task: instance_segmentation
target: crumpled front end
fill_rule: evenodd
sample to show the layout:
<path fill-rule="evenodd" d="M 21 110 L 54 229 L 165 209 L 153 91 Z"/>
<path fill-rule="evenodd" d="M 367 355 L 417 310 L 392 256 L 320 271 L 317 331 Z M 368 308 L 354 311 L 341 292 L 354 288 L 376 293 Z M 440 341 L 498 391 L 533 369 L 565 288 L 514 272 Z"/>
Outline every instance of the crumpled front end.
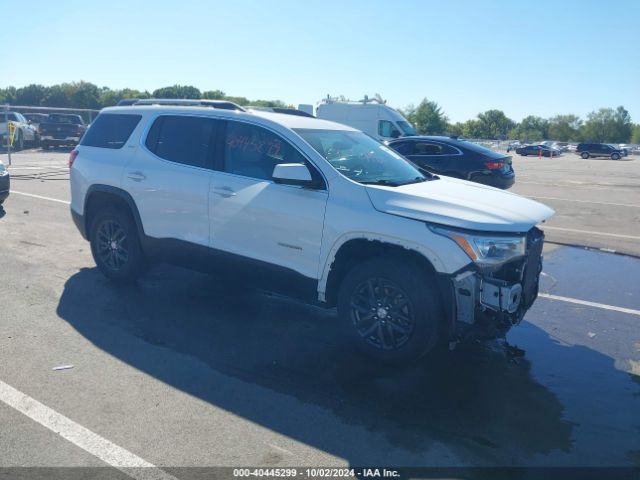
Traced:
<path fill-rule="evenodd" d="M 453 292 L 453 309 L 452 335 L 453 339 L 481 338 L 486 339 L 503 336 L 513 326 L 520 322 L 537 297 L 539 286 L 539 279 L 542 268 L 542 249 L 544 241 L 544 233 L 539 229 L 534 227 L 527 234 L 525 255 L 495 267 L 480 267 L 473 265 L 451 277 L 451 284 Z"/>

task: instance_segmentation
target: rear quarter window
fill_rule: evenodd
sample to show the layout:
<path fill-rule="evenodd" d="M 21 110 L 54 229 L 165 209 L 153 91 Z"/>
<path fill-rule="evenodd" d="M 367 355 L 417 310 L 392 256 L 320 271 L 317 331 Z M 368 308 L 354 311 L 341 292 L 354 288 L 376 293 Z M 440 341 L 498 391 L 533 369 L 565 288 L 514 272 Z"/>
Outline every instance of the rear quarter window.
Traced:
<path fill-rule="evenodd" d="M 82 139 L 81 145 L 94 147 L 116 149 L 122 148 L 128 140 L 131 134 L 140 121 L 142 115 L 124 114 L 112 114 L 100 114 L 93 123 Z"/>

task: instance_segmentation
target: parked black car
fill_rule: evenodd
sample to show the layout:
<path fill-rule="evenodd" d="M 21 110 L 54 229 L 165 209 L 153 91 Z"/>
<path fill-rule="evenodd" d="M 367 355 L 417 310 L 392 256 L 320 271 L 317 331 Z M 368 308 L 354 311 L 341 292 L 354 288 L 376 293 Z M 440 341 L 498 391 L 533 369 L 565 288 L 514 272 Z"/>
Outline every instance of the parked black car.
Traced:
<path fill-rule="evenodd" d="M 526 145 L 515 149 L 516 154 L 523 156 L 530 156 L 528 155 L 548 157 L 554 156 L 559 156 L 561 152 L 545 145 Z"/>
<path fill-rule="evenodd" d="M 430 172 L 455 177 L 504 189 L 510 188 L 515 182 L 515 173 L 513 169 L 511 156 L 502 154 L 470 142 L 452 137 L 438 136 L 415 136 L 411 137 L 404 137 L 388 142 L 388 146 L 407 158 L 419 167 Z"/>
<path fill-rule="evenodd" d="M 608 144 L 596 143 L 580 143 L 577 147 L 576 151 L 583 159 L 587 159 L 591 157 L 608 157 L 614 160 L 618 160 L 626 154 L 620 149 Z"/>

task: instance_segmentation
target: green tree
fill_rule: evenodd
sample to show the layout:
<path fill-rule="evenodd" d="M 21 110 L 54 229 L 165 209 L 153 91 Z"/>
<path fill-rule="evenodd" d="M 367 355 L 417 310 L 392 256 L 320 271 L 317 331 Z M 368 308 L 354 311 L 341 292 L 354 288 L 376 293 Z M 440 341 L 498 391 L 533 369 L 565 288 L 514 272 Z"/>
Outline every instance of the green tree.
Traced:
<path fill-rule="evenodd" d="M 478 114 L 477 119 L 477 138 L 494 139 L 505 139 L 510 130 L 515 127 L 515 122 L 507 117 L 506 116 L 503 111 L 494 109 Z"/>
<path fill-rule="evenodd" d="M 582 121 L 578 116 L 571 114 L 565 115 L 558 115 L 549 119 L 549 123 L 548 134 L 550 139 L 561 141 L 580 141 L 580 130 L 582 126 Z"/>
<path fill-rule="evenodd" d="M 0 89 L 0 104 L 16 104 L 16 94 L 17 92 L 15 87 L 11 87 L 11 86 L 4 89 Z"/>
<path fill-rule="evenodd" d="M 107 87 L 101 87 L 99 98 L 100 108 L 117 105 L 118 102 L 124 99 L 137 98 L 143 99 L 144 98 L 150 98 L 150 93 L 146 91 L 143 92 L 138 90 L 127 88 L 120 90 L 112 90 Z"/>
<path fill-rule="evenodd" d="M 449 135 L 454 136 L 464 136 L 464 124 L 460 122 L 456 122 L 455 124 L 448 124 L 447 131 Z"/>
<path fill-rule="evenodd" d="M 588 114 L 587 119 L 581 131 L 581 135 L 585 141 L 590 141 L 612 143 L 625 143 L 629 141 L 632 133 L 632 125 L 630 115 L 624 107 L 620 106 L 615 109 L 609 108 L 602 108 Z"/>
<path fill-rule="evenodd" d="M 225 93 L 219 89 L 217 90 L 204 91 L 202 94 L 202 98 L 205 99 L 220 100 L 225 98 Z"/>
<path fill-rule="evenodd" d="M 66 90 L 64 87 L 64 83 L 60 85 L 54 85 L 47 88 L 47 91 L 42 103 L 43 106 L 54 107 L 70 107 L 70 101 Z"/>
<path fill-rule="evenodd" d="M 47 88 L 42 85 L 31 84 L 31 85 L 17 89 L 15 95 L 15 103 L 19 105 L 32 106 L 39 106 L 44 99 L 47 92 Z"/>
<path fill-rule="evenodd" d="M 100 100 L 99 102 L 100 92 L 97 86 L 88 82 L 80 81 L 80 82 L 69 84 L 68 90 L 69 94 L 69 100 L 71 107 L 75 108 L 90 109 L 96 109 L 100 108 Z"/>
<path fill-rule="evenodd" d="M 229 96 L 225 96 L 224 99 L 225 100 L 235 103 L 238 105 L 243 106 L 247 106 L 252 104 L 250 100 L 249 99 L 245 97 Z"/>
<path fill-rule="evenodd" d="M 409 106 L 404 112 L 405 116 L 415 127 L 418 133 L 432 135 L 446 133 L 448 125 L 448 120 L 441 107 L 435 102 L 424 98 L 417 107 Z"/>
<path fill-rule="evenodd" d="M 173 85 L 175 86 L 164 87 L 153 91 L 152 96 L 155 98 L 163 98 L 186 99 L 201 99 L 201 94 L 200 90 L 195 87 L 191 86 Z"/>
<path fill-rule="evenodd" d="M 640 144 L 640 124 L 634 124 L 632 128 L 632 134 L 630 142 L 634 144 Z"/>
<path fill-rule="evenodd" d="M 509 138 L 525 141 L 539 141 L 549 138 L 549 121 L 540 117 L 534 116 L 527 116 L 514 128 L 509 133 Z"/>
<path fill-rule="evenodd" d="M 257 99 L 259 100 L 254 100 L 249 104 L 255 106 L 268 107 L 292 108 L 292 106 L 285 103 L 279 100 L 263 100 Z"/>
<path fill-rule="evenodd" d="M 477 139 L 482 138 L 482 134 L 483 132 L 478 120 L 476 119 L 471 119 L 466 121 L 463 125 L 463 135 L 468 138 Z"/>

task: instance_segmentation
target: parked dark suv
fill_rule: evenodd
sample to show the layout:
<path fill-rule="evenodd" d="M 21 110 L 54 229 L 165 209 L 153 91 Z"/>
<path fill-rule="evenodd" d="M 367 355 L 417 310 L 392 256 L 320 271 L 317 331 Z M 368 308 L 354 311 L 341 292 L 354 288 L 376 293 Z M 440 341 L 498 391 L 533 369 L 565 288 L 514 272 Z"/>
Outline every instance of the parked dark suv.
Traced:
<path fill-rule="evenodd" d="M 613 160 L 618 160 L 625 155 L 623 151 L 608 144 L 598 143 L 580 143 L 577 147 L 576 151 L 583 159 L 587 159 L 591 157 L 609 157 Z"/>
<path fill-rule="evenodd" d="M 451 137 L 439 136 L 415 136 L 411 137 L 404 137 L 388 142 L 388 146 L 404 156 L 423 169 L 435 173 L 467 180 L 503 189 L 509 189 L 515 182 L 515 173 L 513 169 L 511 156 L 500 153 L 470 142 Z"/>

